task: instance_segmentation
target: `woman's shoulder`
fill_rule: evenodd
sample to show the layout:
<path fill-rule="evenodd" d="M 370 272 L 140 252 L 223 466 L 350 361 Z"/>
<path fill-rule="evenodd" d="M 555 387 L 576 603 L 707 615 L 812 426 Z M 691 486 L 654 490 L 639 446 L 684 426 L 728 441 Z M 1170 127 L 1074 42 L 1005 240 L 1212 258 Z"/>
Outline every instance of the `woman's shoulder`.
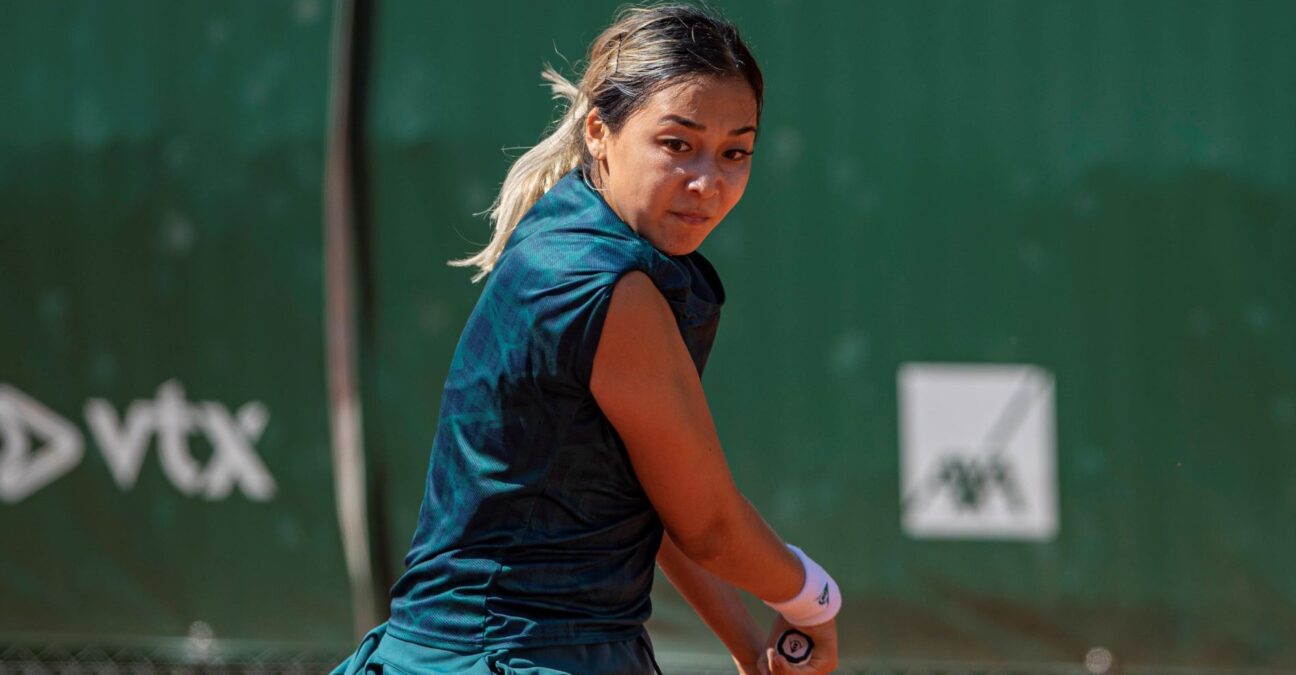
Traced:
<path fill-rule="evenodd" d="M 498 262 L 493 275 L 513 277 L 517 276 L 531 280 L 554 280 L 607 275 L 620 276 L 632 270 L 640 270 L 654 277 L 660 262 L 651 246 L 635 236 L 627 236 L 598 227 L 596 223 L 574 220 L 533 233 L 510 248 Z"/>
<path fill-rule="evenodd" d="M 491 275 L 508 287 L 525 286 L 527 293 L 549 288 L 603 287 L 611 285 L 631 271 L 643 272 L 667 296 L 698 290 L 698 285 L 716 287 L 714 292 L 701 292 L 706 296 L 723 296 L 713 269 L 698 253 L 682 256 L 670 256 L 655 248 L 615 214 L 577 170 L 565 177 L 540 199 L 520 222 Z"/>
<path fill-rule="evenodd" d="M 519 223 L 496 269 L 513 268 L 530 276 L 544 270 L 575 275 L 606 273 L 621 274 L 633 269 L 649 272 L 659 263 L 660 254 L 617 216 L 582 178 L 577 170 L 564 178 L 540 199 Z"/>

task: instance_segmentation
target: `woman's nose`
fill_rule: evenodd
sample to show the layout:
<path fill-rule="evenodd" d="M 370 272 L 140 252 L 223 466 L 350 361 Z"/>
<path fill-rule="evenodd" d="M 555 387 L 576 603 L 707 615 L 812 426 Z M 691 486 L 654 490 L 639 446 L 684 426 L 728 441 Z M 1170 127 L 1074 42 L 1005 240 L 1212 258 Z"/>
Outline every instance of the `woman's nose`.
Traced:
<path fill-rule="evenodd" d="M 709 199 L 717 194 L 720 188 L 720 180 L 718 168 L 713 166 L 701 166 L 695 171 L 688 183 L 688 189 L 703 199 Z"/>

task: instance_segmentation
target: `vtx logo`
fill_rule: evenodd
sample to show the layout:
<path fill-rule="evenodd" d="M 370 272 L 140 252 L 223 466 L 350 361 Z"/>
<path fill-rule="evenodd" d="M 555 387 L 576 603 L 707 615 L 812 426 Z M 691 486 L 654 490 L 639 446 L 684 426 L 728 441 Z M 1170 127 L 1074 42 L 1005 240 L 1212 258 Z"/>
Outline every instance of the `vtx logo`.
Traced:
<path fill-rule="evenodd" d="M 133 401 L 120 417 L 108 400 L 92 399 L 85 404 L 85 418 L 115 482 L 124 491 L 135 486 L 151 439 L 155 441 L 163 474 L 182 494 L 213 500 L 225 499 L 237 487 L 252 501 L 267 501 L 275 495 L 276 483 L 254 449 L 269 420 L 268 412 L 261 402 L 247 402 L 233 414 L 220 403 L 208 401 L 189 403 L 180 383 L 172 379 L 160 385 L 154 399 Z M 82 459 L 82 436 L 73 425 L 12 386 L 0 385 L 0 501 L 16 503 L 74 469 Z M 204 467 L 191 453 L 188 440 L 195 433 L 204 435 L 214 451 Z M 44 441 L 42 447 L 34 447 L 32 440 Z"/>
<path fill-rule="evenodd" d="M 18 502 L 69 471 L 81 461 L 83 454 L 83 439 L 76 427 L 50 410 L 13 387 L 0 382 L 0 487 L 0 501 L 11 503 Z M 39 448 L 33 448 L 33 441 L 39 441 Z"/>

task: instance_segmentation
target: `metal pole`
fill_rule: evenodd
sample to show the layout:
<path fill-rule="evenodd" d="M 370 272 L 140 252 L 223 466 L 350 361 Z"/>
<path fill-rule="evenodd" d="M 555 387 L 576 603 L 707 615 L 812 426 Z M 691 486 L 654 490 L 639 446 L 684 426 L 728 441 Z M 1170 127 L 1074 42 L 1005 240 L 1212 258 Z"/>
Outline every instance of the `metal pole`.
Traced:
<path fill-rule="evenodd" d="M 351 101 L 355 0 L 335 0 L 331 53 L 329 117 L 324 179 L 325 305 L 327 364 L 334 482 L 340 531 L 351 589 L 355 635 L 357 640 L 377 623 L 366 504 L 366 483 L 357 357 L 355 290 L 355 230 L 354 179 L 349 134 L 352 117 Z"/>

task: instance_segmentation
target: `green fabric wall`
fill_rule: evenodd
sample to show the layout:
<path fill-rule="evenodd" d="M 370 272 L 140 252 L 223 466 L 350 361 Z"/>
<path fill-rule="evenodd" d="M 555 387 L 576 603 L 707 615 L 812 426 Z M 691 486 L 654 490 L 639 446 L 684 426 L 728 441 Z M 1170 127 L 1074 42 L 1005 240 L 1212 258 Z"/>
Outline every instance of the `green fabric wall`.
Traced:
<path fill-rule="evenodd" d="M 837 574 L 849 601 L 840 622 L 847 658 L 1074 661 L 1101 645 L 1126 664 L 1296 666 L 1296 536 L 1296 94 L 1296 8 L 1284 2 L 718 2 L 744 30 L 767 75 L 766 106 L 749 194 L 703 248 L 725 279 L 729 300 L 705 384 L 738 483 L 774 526 Z M 0 379 L 70 420 L 87 440 L 79 466 L 28 498 L 0 505 L 0 638 L 21 634 L 173 636 L 202 619 L 221 637 L 335 645 L 349 642 L 349 610 L 332 498 L 323 367 L 320 198 L 331 6 L 302 1 L 176 7 L 163 3 L 22 2 L 0 35 L 0 91 L 13 92 L 0 110 Z M 537 141 L 553 110 L 538 73 L 545 60 L 569 73 L 617 3 L 369 3 L 362 98 L 361 361 L 379 588 L 395 579 L 415 524 L 445 368 L 479 288 L 446 263 L 489 238 L 483 217 L 512 155 Z M 1059 532 L 1039 542 L 912 539 L 901 527 L 898 370 L 909 362 L 1035 364 L 1055 377 Z M 82 414 L 88 398 L 105 398 L 120 412 L 174 377 L 192 401 L 263 402 L 270 420 L 256 448 L 279 487 L 271 501 L 185 497 L 167 480 L 151 445 L 135 488 L 115 484 Z M 721 648 L 662 581 L 652 628 L 661 653 Z"/>
<path fill-rule="evenodd" d="M 9 2 L 0 41 L 0 186 L 0 381 L 62 418 L 83 438 L 83 456 L 71 470 L 17 502 L 0 501 L 0 641 L 161 645 L 190 633 L 256 649 L 299 649 L 351 645 L 350 603 L 335 516 L 324 382 L 321 193 L 331 8 L 324 2 L 196 3 Z M 266 419 L 254 449 L 274 483 L 273 493 L 236 485 L 226 494 L 207 498 L 208 473 L 187 494 L 165 469 L 160 441 L 148 434 L 136 481 L 124 488 L 113 477 L 104 449 L 87 421 L 87 402 L 102 399 L 119 425 L 134 402 L 145 421 L 160 386 L 170 380 L 182 387 L 187 404 L 172 418 L 197 424 L 199 402 L 214 402 L 232 415 L 257 402 Z M 189 453 L 203 471 L 220 462 L 209 435 L 196 428 L 187 436 Z"/>
<path fill-rule="evenodd" d="M 1296 555 L 1296 324 L 1296 129 L 1296 14 L 1289 3 L 874 2 L 852 3 L 728 2 L 720 5 L 743 28 L 766 72 L 767 105 L 748 195 L 703 247 L 726 281 L 730 298 L 705 383 L 737 481 L 778 530 L 810 551 L 841 577 L 848 601 L 841 623 L 848 657 L 1075 660 L 1101 644 L 1127 664 L 1296 664 L 1290 634 L 1296 618 Z M 381 475 L 389 570 L 396 574 L 414 525 L 440 389 L 457 334 L 478 292 L 465 271 L 443 265 L 489 238 L 482 218 L 516 148 L 537 141 L 553 107 L 537 76 L 542 62 L 576 61 L 617 6 L 547 2 L 525 5 L 383 4 L 376 7 L 367 155 L 372 183 L 374 299 L 367 408 L 369 449 Z M 931 541 L 905 537 L 899 523 L 897 370 L 906 362 L 1028 363 L 1055 376 L 1060 532 L 1042 543 Z M 720 649 L 674 594 L 663 586 L 657 596 L 654 636 L 661 651 Z"/>

